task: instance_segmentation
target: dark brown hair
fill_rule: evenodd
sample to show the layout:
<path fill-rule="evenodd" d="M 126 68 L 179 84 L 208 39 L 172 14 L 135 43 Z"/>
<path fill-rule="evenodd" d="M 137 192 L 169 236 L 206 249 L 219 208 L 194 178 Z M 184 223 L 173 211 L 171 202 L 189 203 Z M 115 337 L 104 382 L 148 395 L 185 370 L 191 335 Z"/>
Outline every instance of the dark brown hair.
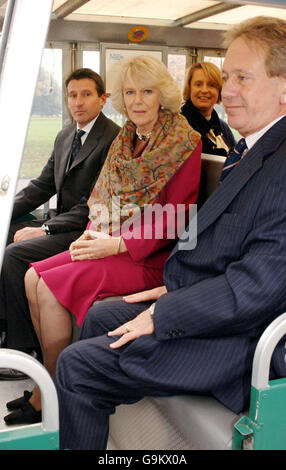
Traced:
<path fill-rule="evenodd" d="M 92 69 L 86 68 L 75 69 L 67 78 L 66 77 L 65 84 L 67 90 L 68 85 L 71 80 L 78 80 L 86 78 L 93 80 L 95 83 L 96 88 L 98 95 L 99 96 L 103 96 L 101 95 L 105 93 L 105 86 L 102 79 L 99 74 L 98 74 L 94 71 Z"/>

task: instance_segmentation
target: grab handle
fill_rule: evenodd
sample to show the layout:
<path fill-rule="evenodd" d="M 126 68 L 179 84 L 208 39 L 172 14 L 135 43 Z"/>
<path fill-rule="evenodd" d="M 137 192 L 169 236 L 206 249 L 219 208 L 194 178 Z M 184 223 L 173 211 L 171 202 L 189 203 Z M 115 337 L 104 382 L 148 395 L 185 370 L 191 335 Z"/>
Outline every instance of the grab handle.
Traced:
<path fill-rule="evenodd" d="M 19 351 L 3 348 L 5 349 L 0 349 L 0 367 L 16 369 L 27 375 L 35 381 L 39 387 L 41 392 L 42 410 L 42 426 L 44 431 L 51 432 L 56 432 L 59 428 L 59 417 L 57 393 L 53 382 L 50 376 L 42 364 L 34 358 L 27 354 Z"/>

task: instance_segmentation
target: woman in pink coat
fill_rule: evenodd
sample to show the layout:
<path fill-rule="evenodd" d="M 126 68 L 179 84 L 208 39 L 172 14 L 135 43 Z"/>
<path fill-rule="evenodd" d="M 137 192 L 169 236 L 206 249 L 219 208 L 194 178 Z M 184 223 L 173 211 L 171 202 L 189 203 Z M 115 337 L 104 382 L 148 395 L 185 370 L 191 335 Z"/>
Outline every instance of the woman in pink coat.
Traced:
<path fill-rule="evenodd" d="M 199 188 L 201 160 L 201 146 L 200 135 L 190 127 L 185 117 L 180 114 L 181 97 L 179 89 L 162 62 L 147 55 L 124 60 L 121 64 L 111 95 L 114 108 L 126 115 L 127 121 L 112 145 L 99 177 L 88 202 L 90 223 L 83 235 L 70 245 L 70 250 L 33 264 L 26 275 L 25 283 L 32 321 L 41 346 L 45 366 L 53 379 L 59 353 L 70 344 L 72 337 L 72 325 L 71 314 L 75 315 L 78 325 L 81 325 L 88 310 L 94 301 L 110 296 L 129 294 L 163 285 L 163 266 L 177 238 L 187 222 L 190 205 L 196 202 Z M 19 400 L 25 404 L 4 418 L 7 424 L 16 424 L 41 421 L 41 404 L 40 389 L 36 386 L 32 392 L 27 393 Z"/>

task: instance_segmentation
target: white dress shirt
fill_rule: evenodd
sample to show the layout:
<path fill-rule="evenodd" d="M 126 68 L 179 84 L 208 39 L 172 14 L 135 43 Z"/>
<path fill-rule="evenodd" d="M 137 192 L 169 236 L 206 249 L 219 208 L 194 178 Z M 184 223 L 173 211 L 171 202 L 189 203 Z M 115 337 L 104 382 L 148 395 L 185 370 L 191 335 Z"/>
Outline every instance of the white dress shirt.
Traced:
<path fill-rule="evenodd" d="M 85 131 L 85 135 L 84 133 L 82 137 L 81 136 L 81 141 L 82 145 L 83 145 L 89 133 L 98 117 L 98 115 L 84 127 L 81 130 Z M 80 130 L 80 129 L 77 124 L 77 131 Z"/>
<path fill-rule="evenodd" d="M 245 138 L 248 150 L 268 131 L 273 125 L 281 119 L 286 116 L 286 114 L 282 116 L 281 116 L 274 120 L 262 129 L 252 134 L 251 134 Z"/>

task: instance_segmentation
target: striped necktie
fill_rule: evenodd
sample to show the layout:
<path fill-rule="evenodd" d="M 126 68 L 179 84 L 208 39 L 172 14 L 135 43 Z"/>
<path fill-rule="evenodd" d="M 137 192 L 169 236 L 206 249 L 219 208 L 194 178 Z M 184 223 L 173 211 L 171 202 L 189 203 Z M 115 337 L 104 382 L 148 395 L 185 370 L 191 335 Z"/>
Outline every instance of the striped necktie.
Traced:
<path fill-rule="evenodd" d="M 74 138 L 71 150 L 69 166 L 70 168 L 72 164 L 82 146 L 81 139 L 81 138 L 85 133 L 86 132 L 82 130 L 78 130 Z"/>
<path fill-rule="evenodd" d="M 247 149 L 247 145 L 245 139 L 241 138 L 238 142 L 235 147 L 229 154 L 224 164 L 221 175 L 220 180 L 221 182 L 228 175 L 234 166 L 238 164 L 241 159 L 243 158 L 245 150 Z"/>

